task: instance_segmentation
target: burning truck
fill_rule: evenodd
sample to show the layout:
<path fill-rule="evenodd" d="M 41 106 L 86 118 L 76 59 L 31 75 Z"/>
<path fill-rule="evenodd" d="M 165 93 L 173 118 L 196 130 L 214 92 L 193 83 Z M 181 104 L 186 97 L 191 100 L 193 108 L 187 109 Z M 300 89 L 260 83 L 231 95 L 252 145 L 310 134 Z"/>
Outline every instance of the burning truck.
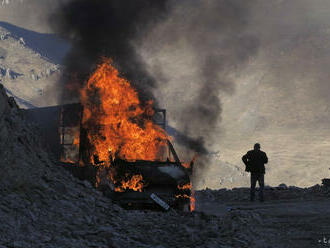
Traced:
<path fill-rule="evenodd" d="M 118 71 L 108 59 L 101 64 L 91 76 L 86 84 L 80 91 L 80 103 L 40 109 L 27 110 L 27 115 L 42 126 L 48 143 L 53 140 L 52 148 L 61 162 L 60 164 L 81 179 L 90 181 L 105 194 L 123 206 L 130 208 L 143 207 L 157 207 L 159 200 L 172 207 L 184 210 L 194 211 L 194 199 L 191 178 L 194 162 L 186 163 L 181 162 L 171 142 L 172 138 L 166 132 L 166 111 L 154 109 L 152 101 L 141 104 L 137 92 L 126 79 L 120 76 Z"/>

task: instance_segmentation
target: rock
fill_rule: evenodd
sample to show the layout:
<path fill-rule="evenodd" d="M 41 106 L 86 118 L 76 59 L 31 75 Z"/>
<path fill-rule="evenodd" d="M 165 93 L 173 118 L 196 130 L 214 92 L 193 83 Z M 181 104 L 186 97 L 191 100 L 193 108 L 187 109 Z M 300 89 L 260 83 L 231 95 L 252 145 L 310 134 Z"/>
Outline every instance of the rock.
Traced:
<path fill-rule="evenodd" d="M 329 178 L 325 178 L 323 179 L 322 180 L 322 184 L 327 187 L 330 187 L 330 179 Z"/>
<path fill-rule="evenodd" d="M 281 184 L 279 184 L 277 188 L 280 189 L 288 189 L 287 185 L 283 183 Z"/>
<path fill-rule="evenodd" d="M 25 41 L 24 41 L 23 37 L 20 37 L 19 40 L 20 44 L 25 45 Z"/>
<path fill-rule="evenodd" d="M 5 75 L 5 77 L 10 79 L 11 77 L 11 70 L 8 68 L 6 68 Z"/>
<path fill-rule="evenodd" d="M 13 247 L 18 248 L 27 248 L 32 246 L 28 243 L 23 241 L 14 241 L 13 243 Z"/>

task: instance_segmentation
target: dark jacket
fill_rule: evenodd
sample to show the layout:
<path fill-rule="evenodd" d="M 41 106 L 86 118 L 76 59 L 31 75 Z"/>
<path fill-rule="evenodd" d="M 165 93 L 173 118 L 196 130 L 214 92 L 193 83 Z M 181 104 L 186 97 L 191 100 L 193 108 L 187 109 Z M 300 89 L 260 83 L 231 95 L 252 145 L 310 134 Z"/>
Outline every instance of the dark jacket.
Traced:
<path fill-rule="evenodd" d="M 257 173 L 265 173 L 265 168 L 264 164 L 268 163 L 268 159 L 266 153 L 260 150 L 249 150 L 242 158 L 242 160 L 246 166 L 246 171 Z"/>

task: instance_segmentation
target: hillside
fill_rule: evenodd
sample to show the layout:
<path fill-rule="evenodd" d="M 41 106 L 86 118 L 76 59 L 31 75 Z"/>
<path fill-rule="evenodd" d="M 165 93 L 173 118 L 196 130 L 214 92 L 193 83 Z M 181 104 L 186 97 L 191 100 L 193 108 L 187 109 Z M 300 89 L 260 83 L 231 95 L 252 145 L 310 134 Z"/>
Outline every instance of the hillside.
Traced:
<path fill-rule="evenodd" d="M 211 218 L 206 218 L 200 214 L 189 214 L 170 212 L 163 214 L 158 212 L 142 211 L 135 211 L 127 212 L 112 203 L 110 199 L 103 197 L 101 193 L 95 190 L 90 183 L 73 178 L 66 170 L 55 165 L 43 149 L 36 126 L 25 121 L 13 98 L 8 98 L 2 85 L 0 85 L 0 195 L 1 199 L 0 210 L 0 247 L 7 247 L 97 247 L 120 247 L 124 246 L 143 247 L 205 247 L 230 242 L 230 240 L 223 240 L 216 234 L 221 228 L 220 219 L 215 219 L 210 226 Z"/>
<path fill-rule="evenodd" d="M 65 53 L 68 49 L 68 45 L 51 35 L 45 35 L 22 29 L 8 23 L 0 22 L 0 80 L 5 87 L 8 94 L 13 95 L 20 106 L 25 108 L 54 105 L 58 103 L 60 92 L 58 88 L 58 81 L 61 75 L 61 65 L 53 63 L 63 59 Z"/>

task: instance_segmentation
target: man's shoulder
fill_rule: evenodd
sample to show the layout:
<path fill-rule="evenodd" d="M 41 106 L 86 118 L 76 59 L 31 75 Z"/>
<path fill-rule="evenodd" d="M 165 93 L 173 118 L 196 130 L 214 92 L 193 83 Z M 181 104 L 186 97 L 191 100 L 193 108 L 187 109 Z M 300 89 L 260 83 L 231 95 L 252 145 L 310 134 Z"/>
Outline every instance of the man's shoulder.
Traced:
<path fill-rule="evenodd" d="M 255 155 L 260 154 L 265 155 L 267 154 L 263 151 L 259 150 L 251 150 L 246 153 L 248 154 L 257 154 Z"/>

